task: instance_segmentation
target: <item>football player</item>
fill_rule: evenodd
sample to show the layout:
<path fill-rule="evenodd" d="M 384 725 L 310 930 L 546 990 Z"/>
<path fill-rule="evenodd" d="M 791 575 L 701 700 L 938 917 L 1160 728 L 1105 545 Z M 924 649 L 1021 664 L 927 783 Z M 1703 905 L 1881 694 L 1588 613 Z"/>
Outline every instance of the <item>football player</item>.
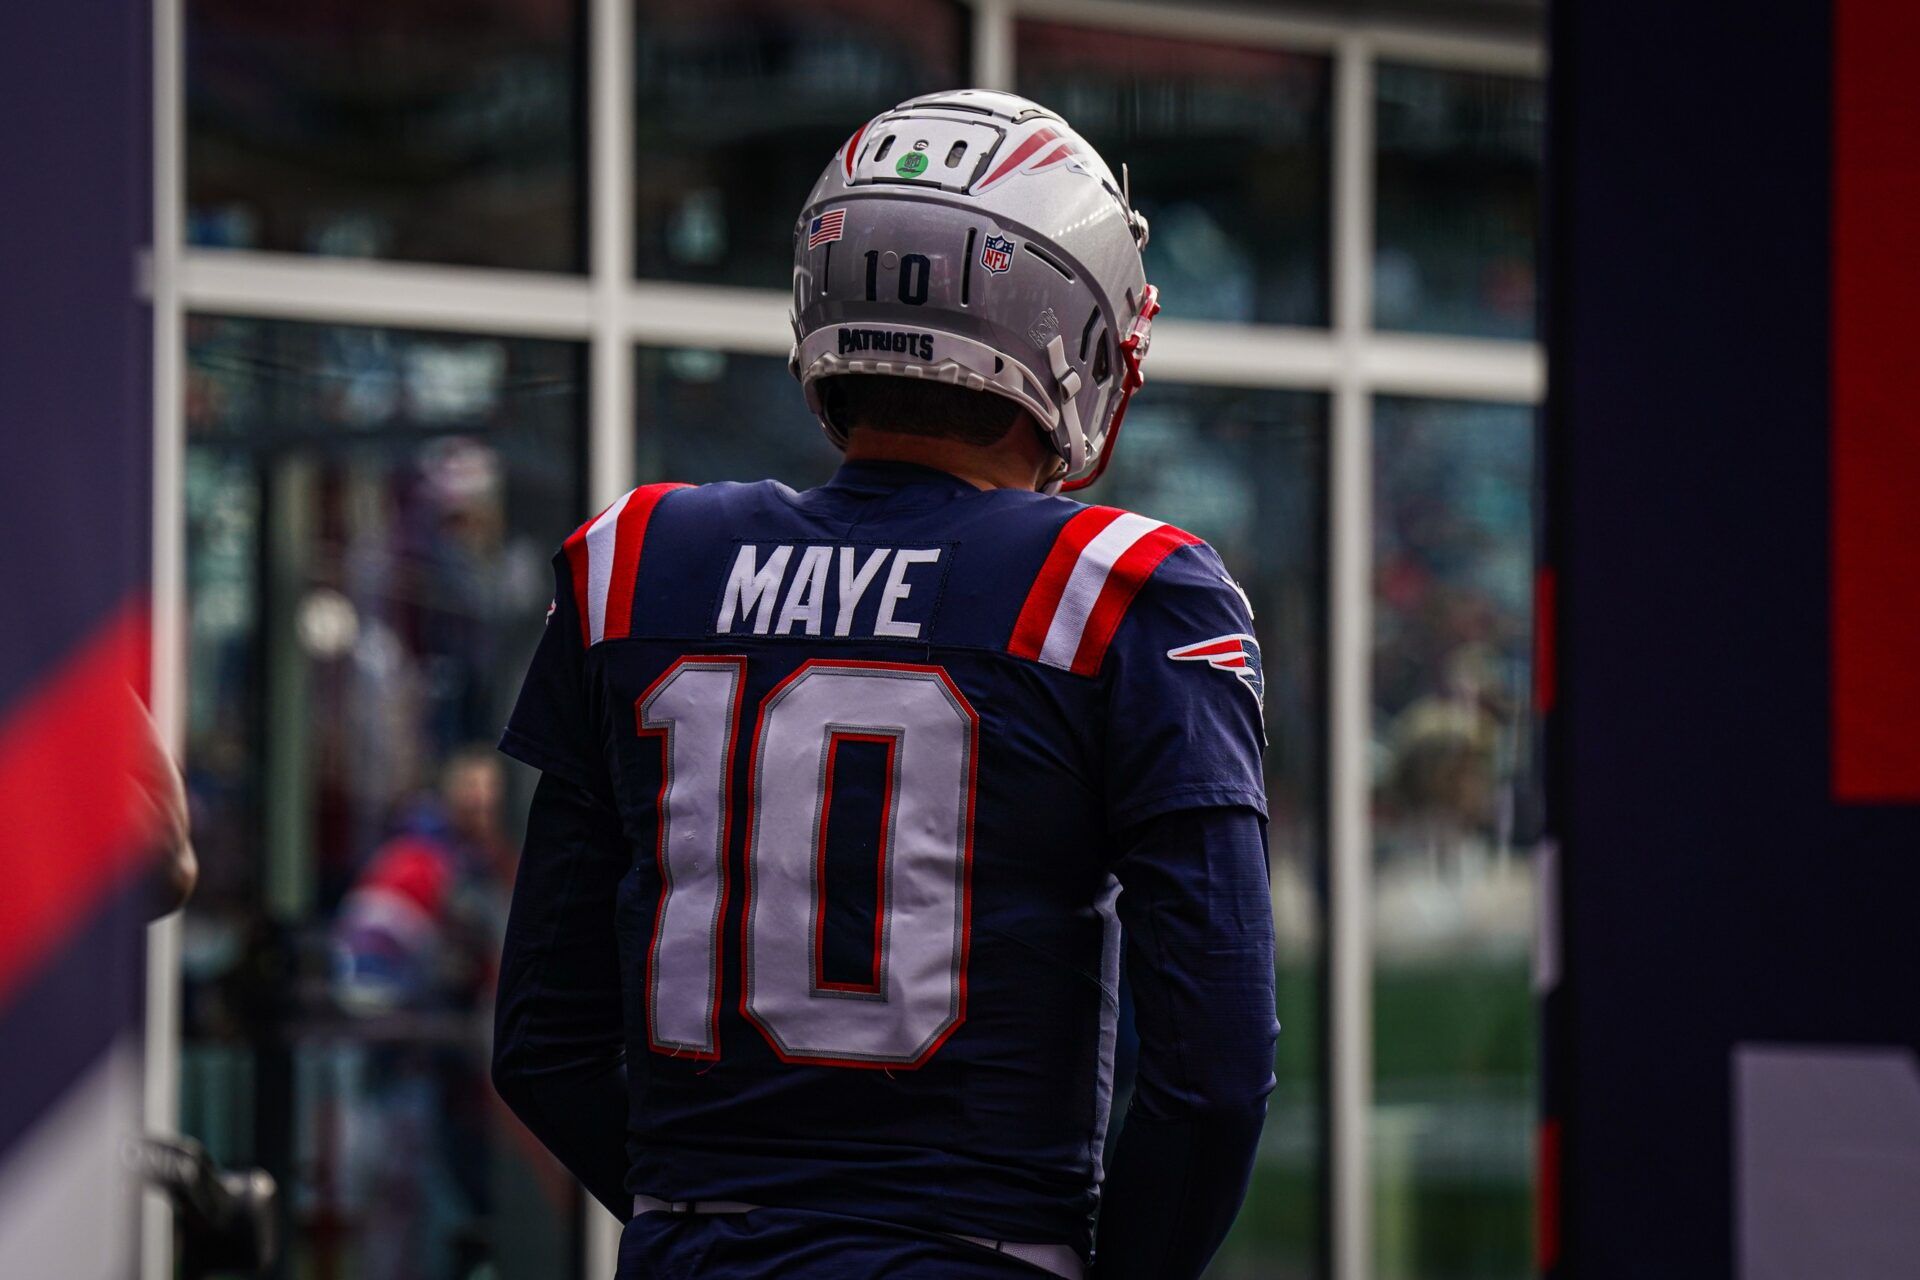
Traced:
<path fill-rule="evenodd" d="M 1057 496 L 1097 479 L 1112 453 L 1158 303 L 1141 265 L 1148 227 L 1106 165 L 1057 114 L 1004 92 L 959 91 L 912 99 L 858 129 L 819 179 L 796 223 L 792 370 L 845 463 L 829 483 L 800 493 L 779 483 L 642 486 L 579 529 L 556 557 L 556 604 L 501 745 L 540 771 L 502 964 L 494 1072 L 499 1093 L 625 1226 L 620 1277 L 1196 1277 L 1240 1207 L 1273 1079 L 1273 936 L 1266 869 L 1259 652 L 1246 600 L 1204 541 L 1153 518 Z M 1123 940 L 1142 1046 L 1133 1098 L 1103 1183 Z"/>

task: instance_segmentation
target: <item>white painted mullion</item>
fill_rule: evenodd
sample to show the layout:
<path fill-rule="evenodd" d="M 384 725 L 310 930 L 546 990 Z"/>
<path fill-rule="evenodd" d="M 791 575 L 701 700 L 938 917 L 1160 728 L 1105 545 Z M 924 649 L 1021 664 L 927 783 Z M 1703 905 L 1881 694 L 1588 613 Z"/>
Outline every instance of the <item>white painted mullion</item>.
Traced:
<path fill-rule="evenodd" d="M 1370 25 L 1365 29 L 1375 60 L 1414 63 L 1432 67 L 1536 77 L 1545 74 L 1546 53 L 1539 40 L 1513 37 L 1491 37 L 1478 34 L 1395 25 Z"/>
<path fill-rule="evenodd" d="M 793 339 L 789 319 L 790 295 L 780 291 L 727 286 L 644 281 L 625 283 L 622 295 L 623 330 L 629 343 L 671 347 L 707 347 L 750 354 L 788 355 Z"/>
<path fill-rule="evenodd" d="M 1535 76 L 1543 72 L 1546 59 L 1539 40 L 1525 35 L 1499 35 L 1439 24 L 1414 24 L 1373 20 L 1359 21 L 1242 7 L 1156 3 L 1139 0 L 1007 0 L 1018 17 L 1190 39 L 1321 53 L 1338 52 L 1351 37 L 1367 40 L 1376 56 L 1431 65 Z"/>
<path fill-rule="evenodd" d="M 319 322 L 531 337 L 588 338 L 593 320 L 591 285 L 578 275 L 369 260 L 334 259 L 305 254 L 194 248 L 178 257 L 177 294 L 187 312 Z"/>
<path fill-rule="evenodd" d="M 1332 334 L 1325 330 L 1276 326 L 1257 326 L 1189 320 L 1157 320 L 1154 325 L 1152 349 L 1147 369 L 1150 380 L 1200 384 L 1327 391 L 1335 384 L 1341 369 L 1342 353 Z"/>
<path fill-rule="evenodd" d="M 1334 389 L 1329 464 L 1329 762 L 1328 773 L 1330 1105 L 1331 1273 L 1335 1280 L 1364 1280 L 1372 1274 L 1370 1132 L 1372 1085 L 1370 916 L 1372 884 L 1369 777 L 1371 621 L 1371 455 L 1369 387 L 1364 363 L 1371 321 L 1373 194 L 1373 52 L 1367 37 L 1352 34 L 1341 41 L 1336 55 L 1333 164 L 1333 318 L 1341 369 Z"/>
<path fill-rule="evenodd" d="M 627 324 L 634 263 L 634 53 L 633 0 L 590 0 L 588 33 L 589 218 L 590 331 L 587 454 L 589 508 L 596 511 L 608 505 L 635 483 L 634 359 Z M 582 1280 L 601 1280 L 615 1273 L 622 1225 L 592 1197 L 583 1195 Z"/>
<path fill-rule="evenodd" d="M 972 79 L 975 87 L 1013 92 L 1015 82 L 1014 45 L 1014 10 L 1012 0 L 973 0 L 972 51 Z"/>
<path fill-rule="evenodd" d="M 145 259 L 151 314 L 152 465 L 150 595 L 150 706 L 164 746 L 178 759 L 184 745 L 185 665 L 184 322 L 179 283 L 184 224 L 183 0 L 154 0 L 152 19 L 152 184 L 151 243 Z M 147 928 L 142 1127 L 149 1133 L 177 1132 L 180 1059 L 181 915 L 176 913 Z M 148 1189 L 141 1197 L 139 1264 L 141 1280 L 168 1280 L 174 1273 L 174 1214 L 165 1195 Z"/>
<path fill-rule="evenodd" d="M 597 511 L 634 484 L 634 359 L 627 333 L 626 316 L 634 266 L 634 41 L 633 0 L 591 0 L 589 33 L 590 263 L 592 306 L 588 448 L 590 505 Z"/>
<path fill-rule="evenodd" d="M 1538 343 L 1373 331 L 1365 335 L 1357 348 L 1356 372 L 1371 393 L 1532 404 L 1541 401 L 1545 386 L 1545 351 Z"/>
<path fill-rule="evenodd" d="M 1010 0 L 1018 17 L 1085 26 L 1096 29 L 1164 34 L 1209 41 L 1281 47 L 1314 52 L 1331 50 L 1352 25 L 1338 20 L 1261 12 L 1253 9 L 1179 4 L 1145 3 L 1138 0 Z"/>

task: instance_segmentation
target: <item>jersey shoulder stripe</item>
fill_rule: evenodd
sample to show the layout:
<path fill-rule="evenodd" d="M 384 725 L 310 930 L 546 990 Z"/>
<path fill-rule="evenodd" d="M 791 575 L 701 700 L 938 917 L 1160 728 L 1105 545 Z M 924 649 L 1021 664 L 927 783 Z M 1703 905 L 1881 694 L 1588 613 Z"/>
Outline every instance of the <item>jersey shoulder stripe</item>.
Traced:
<path fill-rule="evenodd" d="M 564 545 L 584 641 L 588 646 L 629 635 L 631 628 L 633 599 L 647 527 L 657 506 L 669 491 L 690 487 L 680 483 L 661 483 L 632 489 L 570 535 Z"/>
<path fill-rule="evenodd" d="M 1062 527 L 1025 600 L 1007 647 L 1011 654 L 1085 676 L 1097 674 L 1114 635 L 1136 595 L 1163 561 L 1180 548 L 1201 541 L 1195 536 L 1163 522 L 1111 507 L 1090 506 L 1075 514 Z"/>

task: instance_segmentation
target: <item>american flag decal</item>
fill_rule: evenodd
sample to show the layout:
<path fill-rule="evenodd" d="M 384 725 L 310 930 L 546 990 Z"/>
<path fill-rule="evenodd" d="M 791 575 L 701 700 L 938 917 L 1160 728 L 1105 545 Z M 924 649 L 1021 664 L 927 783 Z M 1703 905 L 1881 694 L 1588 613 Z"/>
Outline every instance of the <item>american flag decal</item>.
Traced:
<path fill-rule="evenodd" d="M 843 226 L 846 210 L 843 208 L 830 211 L 812 220 L 809 229 L 808 249 L 812 249 L 828 243 L 840 240 L 843 234 Z"/>

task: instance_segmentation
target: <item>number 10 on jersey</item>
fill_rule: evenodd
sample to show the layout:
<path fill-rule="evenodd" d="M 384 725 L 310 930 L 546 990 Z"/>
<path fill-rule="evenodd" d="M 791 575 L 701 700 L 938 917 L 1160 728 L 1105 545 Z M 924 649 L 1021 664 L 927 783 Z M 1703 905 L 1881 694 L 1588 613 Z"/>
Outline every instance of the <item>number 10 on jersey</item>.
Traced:
<path fill-rule="evenodd" d="M 941 667 L 817 659 L 805 663 L 761 700 L 752 730 L 745 806 L 737 808 L 732 795 L 747 659 L 731 656 L 680 658 L 636 700 L 637 732 L 663 742 L 656 856 L 662 885 L 647 960 L 649 1042 L 657 1053 L 716 1059 L 732 816 L 742 814 L 746 897 L 741 934 L 742 1011 L 785 1062 L 908 1069 L 925 1063 L 965 1017 L 978 716 Z M 836 747 L 846 740 L 882 740 L 888 749 L 876 883 L 873 982 L 866 984 L 825 983 L 819 963 L 826 905 L 825 848 Z"/>

